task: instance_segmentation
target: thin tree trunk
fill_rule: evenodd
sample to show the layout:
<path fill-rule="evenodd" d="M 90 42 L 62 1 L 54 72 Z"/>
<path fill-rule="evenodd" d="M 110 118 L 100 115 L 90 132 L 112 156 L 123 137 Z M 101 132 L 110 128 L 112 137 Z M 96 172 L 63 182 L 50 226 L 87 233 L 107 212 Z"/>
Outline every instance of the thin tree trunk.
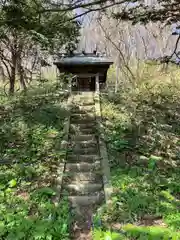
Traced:
<path fill-rule="evenodd" d="M 20 67 L 21 69 L 19 73 L 20 75 L 20 83 L 21 87 L 25 92 L 27 89 L 27 88 L 24 78 L 24 72 L 22 66 Z"/>
<path fill-rule="evenodd" d="M 18 66 L 18 71 L 20 79 L 18 80 L 20 80 L 21 90 L 22 88 L 25 92 L 27 89 L 27 88 L 24 77 L 24 70 L 21 64 L 21 59 L 19 59 Z"/>
<path fill-rule="evenodd" d="M 17 60 L 16 55 L 12 54 L 12 62 L 11 71 L 11 75 L 9 81 L 10 79 L 9 94 L 12 95 L 13 95 L 15 90 L 15 86 L 16 72 L 16 66 Z"/>
<path fill-rule="evenodd" d="M 19 76 L 20 85 L 22 90 L 26 91 L 27 89 L 27 87 L 25 81 L 25 73 L 24 69 L 22 65 L 22 55 L 23 45 L 22 41 L 19 45 L 17 55 L 17 69 Z"/>
<path fill-rule="evenodd" d="M 11 71 L 11 76 L 9 80 L 10 80 L 9 94 L 12 95 L 14 94 L 15 88 L 15 68 L 12 68 Z"/>

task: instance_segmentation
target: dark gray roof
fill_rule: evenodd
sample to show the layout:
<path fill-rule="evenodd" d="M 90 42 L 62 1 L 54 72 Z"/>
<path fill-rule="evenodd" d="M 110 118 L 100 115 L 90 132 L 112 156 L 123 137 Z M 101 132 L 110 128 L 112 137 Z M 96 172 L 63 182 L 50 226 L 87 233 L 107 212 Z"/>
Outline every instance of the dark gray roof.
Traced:
<path fill-rule="evenodd" d="M 101 56 L 90 54 L 85 55 L 81 54 L 83 55 L 76 55 L 70 56 L 60 57 L 53 63 L 56 65 L 60 64 L 61 65 L 99 65 L 103 64 L 102 65 L 106 64 L 109 65 L 113 64 L 113 62 L 112 60 L 107 58 L 103 56 Z"/>

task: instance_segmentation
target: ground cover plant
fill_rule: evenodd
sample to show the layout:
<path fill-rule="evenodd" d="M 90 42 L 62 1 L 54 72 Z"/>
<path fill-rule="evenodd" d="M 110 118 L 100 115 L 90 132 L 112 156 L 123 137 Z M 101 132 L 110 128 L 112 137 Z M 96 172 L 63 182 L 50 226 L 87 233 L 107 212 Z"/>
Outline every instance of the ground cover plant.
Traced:
<path fill-rule="evenodd" d="M 63 93 L 59 91 L 58 83 L 44 83 L 37 87 L 28 90 L 25 95 L 21 93 L 12 97 L 1 97 L 0 110 L 0 205 L 0 239 L 15 240 L 26 239 L 31 240 L 69 239 L 68 226 L 70 220 L 69 215 L 69 207 L 65 198 L 57 202 L 57 193 L 55 187 L 55 181 L 57 177 L 57 172 L 58 164 L 63 161 L 64 153 L 60 146 L 63 135 L 63 126 L 68 113 L 65 107 L 67 96 Z"/>
<path fill-rule="evenodd" d="M 180 170 L 179 166 L 180 162 L 180 109 L 179 105 L 180 99 L 180 88 L 178 70 L 175 77 L 171 79 L 169 73 L 156 72 L 156 77 L 145 77 L 141 79 L 132 87 L 121 89 L 117 94 L 107 93 L 102 94 L 102 111 L 104 124 L 106 132 L 106 138 L 110 159 L 112 179 L 113 191 L 112 201 L 97 218 L 101 220 L 101 226 L 97 227 L 94 238 L 111 239 L 180 239 Z M 119 231 L 119 236 L 116 235 Z"/>

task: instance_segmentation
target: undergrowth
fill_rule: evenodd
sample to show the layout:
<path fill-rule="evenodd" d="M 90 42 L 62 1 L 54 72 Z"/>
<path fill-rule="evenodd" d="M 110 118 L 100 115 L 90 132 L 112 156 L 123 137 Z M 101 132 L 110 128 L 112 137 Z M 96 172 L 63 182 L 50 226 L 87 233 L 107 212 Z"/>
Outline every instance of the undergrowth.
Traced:
<path fill-rule="evenodd" d="M 133 87 L 129 86 L 128 89 L 121 90 L 116 94 L 106 93 L 102 94 L 102 108 L 103 120 L 106 132 L 106 140 L 110 159 L 113 190 L 112 201 L 97 218 L 101 219 L 101 224 L 96 229 L 94 233 L 94 239 L 150 239 L 154 240 L 159 239 L 180 239 L 180 167 L 180 128 L 179 124 L 180 120 L 180 86 L 179 82 L 166 76 L 157 79 L 147 78 L 139 80 Z"/>
<path fill-rule="evenodd" d="M 57 195 L 55 187 L 55 180 L 57 177 L 57 168 L 59 163 L 63 161 L 64 152 L 60 147 L 63 131 L 64 121 L 68 113 L 66 110 L 66 96 L 59 90 L 58 85 L 47 83 L 30 90 L 25 94 L 19 94 L 12 97 L 2 97 L 0 104 L 0 239 L 5 240 L 32 240 L 69 239 L 68 227 L 69 221 L 69 207 L 65 198 L 58 202 L 56 201 Z"/>

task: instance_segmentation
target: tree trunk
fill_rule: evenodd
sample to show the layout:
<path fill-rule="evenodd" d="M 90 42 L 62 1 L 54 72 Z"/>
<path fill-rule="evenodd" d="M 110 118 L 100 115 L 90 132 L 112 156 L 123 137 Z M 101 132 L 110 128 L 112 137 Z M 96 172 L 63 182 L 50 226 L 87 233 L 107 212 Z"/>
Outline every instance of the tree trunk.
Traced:
<path fill-rule="evenodd" d="M 25 92 L 27 89 L 27 88 L 24 78 L 24 70 L 21 64 L 21 60 L 18 64 L 18 71 L 20 79 L 19 78 L 21 87 Z"/>
<path fill-rule="evenodd" d="M 9 80 L 10 80 L 9 93 L 11 95 L 13 95 L 15 90 L 15 83 L 16 73 L 16 69 L 13 65 L 11 68 L 11 76 Z"/>
<path fill-rule="evenodd" d="M 25 92 L 27 89 L 26 83 L 25 83 L 23 74 L 21 74 L 20 77 L 20 83 L 21 87 Z"/>
<path fill-rule="evenodd" d="M 12 95 L 14 94 L 15 88 L 16 73 L 17 61 L 17 56 L 16 54 L 12 52 L 12 63 L 11 70 L 10 81 L 9 94 Z"/>

